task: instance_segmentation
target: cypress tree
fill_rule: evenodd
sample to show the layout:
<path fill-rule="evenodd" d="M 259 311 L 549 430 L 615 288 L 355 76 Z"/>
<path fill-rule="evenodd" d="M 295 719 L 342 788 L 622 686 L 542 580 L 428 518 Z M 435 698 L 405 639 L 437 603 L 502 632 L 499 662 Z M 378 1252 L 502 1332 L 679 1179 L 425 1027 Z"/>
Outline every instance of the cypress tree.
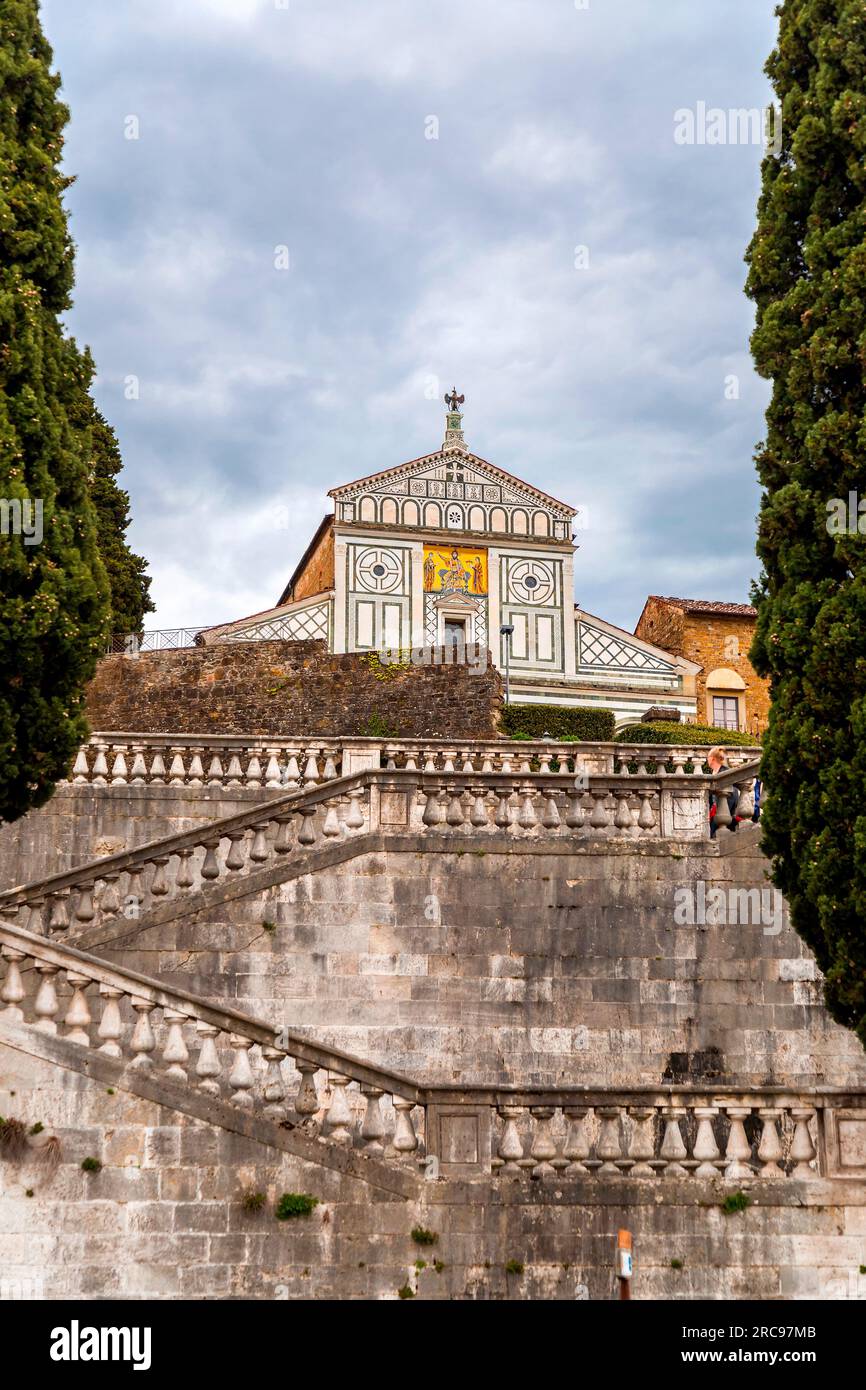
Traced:
<path fill-rule="evenodd" d="M 11 820 L 48 799 L 57 779 L 66 775 L 77 746 L 86 733 L 82 695 L 104 641 L 108 606 L 108 584 L 98 551 L 95 513 L 88 489 L 89 432 L 75 429 L 72 421 L 90 381 L 89 362 L 64 332 L 59 317 L 68 309 L 73 282 L 73 252 L 62 196 L 70 180 L 59 170 L 68 112 L 57 96 L 60 79 L 51 72 L 52 53 L 41 31 L 37 0 L 5 0 L 0 13 L 0 498 L 4 501 L 0 553 L 0 819 Z"/>
<path fill-rule="evenodd" d="M 757 370 L 773 383 L 764 439 L 756 458 L 762 487 L 758 550 L 763 570 L 754 595 L 759 617 L 751 660 L 770 679 L 772 704 L 763 762 L 769 795 L 764 820 L 764 846 L 772 857 L 775 881 L 788 898 L 793 925 L 812 950 L 826 978 L 825 998 L 832 1015 L 866 1040 L 866 536 L 859 531 L 856 502 L 848 525 L 840 525 L 840 504 L 866 500 L 866 13 L 862 0 L 786 0 L 778 9 L 780 35 L 766 67 L 782 112 L 781 150 L 764 158 L 756 231 L 749 247 L 747 289 L 757 308 L 752 347 Z"/>
<path fill-rule="evenodd" d="M 149 596 L 150 583 L 145 560 L 130 549 L 125 534 L 130 523 L 129 494 L 118 486 L 116 479 L 123 465 L 116 435 L 89 395 L 84 396 L 74 418 L 77 429 L 90 432 L 89 491 L 96 513 L 98 548 L 108 578 L 110 593 L 110 631 L 113 636 L 141 635 L 145 615 L 156 607 Z"/>

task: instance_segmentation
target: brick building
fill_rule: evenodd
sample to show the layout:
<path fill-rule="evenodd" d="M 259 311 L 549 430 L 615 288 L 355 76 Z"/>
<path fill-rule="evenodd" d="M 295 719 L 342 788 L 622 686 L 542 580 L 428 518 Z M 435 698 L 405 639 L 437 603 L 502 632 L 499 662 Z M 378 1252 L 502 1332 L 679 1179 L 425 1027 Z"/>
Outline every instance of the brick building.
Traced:
<path fill-rule="evenodd" d="M 756 611 L 751 605 L 650 595 L 635 628 L 635 636 L 698 664 L 701 668 L 696 678 L 697 720 L 721 727 L 759 733 L 765 728 L 769 710 L 769 685 L 753 669 L 748 656 L 755 628 Z"/>

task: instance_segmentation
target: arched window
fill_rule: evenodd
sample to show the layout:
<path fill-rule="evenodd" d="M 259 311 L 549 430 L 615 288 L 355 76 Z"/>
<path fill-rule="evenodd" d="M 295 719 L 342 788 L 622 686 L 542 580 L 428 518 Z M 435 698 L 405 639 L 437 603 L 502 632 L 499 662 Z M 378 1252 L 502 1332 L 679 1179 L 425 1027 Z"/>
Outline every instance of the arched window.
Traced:
<path fill-rule="evenodd" d="M 396 523 L 398 519 L 397 504 L 393 498 L 385 498 L 381 504 L 381 521 L 384 523 Z"/>
<path fill-rule="evenodd" d="M 523 535 L 528 534 L 528 518 L 526 513 L 522 510 L 517 509 L 512 514 L 513 533 Z"/>
<path fill-rule="evenodd" d="M 403 524 L 417 527 L 420 523 L 419 510 L 418 503 L 413 500 L 409 500 L 404 503 L 403 512 Z"/>
<path fill-rule="evenodd" d="M 359 515 L 360 521 L 376 521 L 376 503 L 374 498 L 370 497 L 363 497 L 360 503 Z"/>
<path fill-rule="evenodd" d="M 549 536 L 550 532 L 549 519 L 547 513 L 538 510 L 533 517 L 533 535 L 543 537 Z"/>
<path fill-rule="evenodd" d="M 508 529 L 507 517 L 503 508 L 499 507 L 494 507 L 491 512 L 490 521 L 491 530 L 495 532 L 500 532 L 505 533 Z"/>
<path fill-rule="evenodd" d="M 484 510 L 480 507 L 474 506 L 470 509 L 469 518 L 469 530 L 485 531 L 486 527 Z"/>
<path fill-rule="evenodd" d="M 440 509 L 437 503 L 429 502 L 425 505 L 424 516 L 424 525 L 428 527 L 440 528 L 442 524 Z"/>

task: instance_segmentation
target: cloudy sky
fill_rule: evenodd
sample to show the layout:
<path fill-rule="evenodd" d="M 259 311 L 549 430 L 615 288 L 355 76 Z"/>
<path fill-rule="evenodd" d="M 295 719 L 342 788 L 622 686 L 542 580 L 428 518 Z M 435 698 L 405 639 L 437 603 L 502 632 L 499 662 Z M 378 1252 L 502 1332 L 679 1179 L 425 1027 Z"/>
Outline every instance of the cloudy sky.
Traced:
<path fill-rule="evenodd" d="M 445 389 L 465 392 L 465 438 L 478 454 L 588 512 L 576 566 L 576 598 L 588 610 L 632 628 L 648 592 L 744 601 L 755 573 L 753 448 L 762 435 L 767 386 L 753 375 L 747 347 L 753 308 L 743 294 L 743 253 L 754 222 L 761 150 L 728 128 L 728 144 L 679 144 L 676 111 L 760 107 L 770 96 L 761 68 L 775 38 L 772 0 L 288 0 L 43 0 L 43 19 L 72 113 L 67 145 L 72 230 L 78 247 L 76 304 L 69 325 L 98 361 L 97 400 L 119 435 L 133 507 L 132 543 L 151 563 L 157 627 L 224 621 L 273 604 L 328 504 L 328 488 L 434 450 L 442 440 Z"/>

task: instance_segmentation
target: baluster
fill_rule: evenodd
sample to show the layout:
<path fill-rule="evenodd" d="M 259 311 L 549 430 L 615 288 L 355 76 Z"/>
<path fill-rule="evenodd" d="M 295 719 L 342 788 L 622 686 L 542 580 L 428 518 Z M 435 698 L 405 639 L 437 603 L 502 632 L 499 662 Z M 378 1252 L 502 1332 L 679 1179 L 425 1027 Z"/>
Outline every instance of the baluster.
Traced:
<path fill-rule="evenodd" d="M 326 1115 L 326 1121 L 328 1128 L 328 1137 L 332 1142 L 349 1146 L 352 1142 L 351 1126 L 352 1114 L 346 1093 L 350 1078 L 329 1072 L 329 1083 L 331 1091 L 331 1102 Z"/>
<path fill-rule="evenodd" d="M 0 992 L 0 997 L 6 1005 L 3 1011 L 3 1017 L 9 1022 L 21 1022 L 24 1018 L 23 1012 L 19 1006 L 26 994 L 19 964 L 27 958 L 26 953 L 4 945 L 0 953 L 7 962 L 6 972 Z"/>
<path fill-rule="evenodd" d="M 718 1106 L 696 1106 L 693 1111 L 698 1123 L 692 1156 L 699 1162 L 694 1175 L 700 1178 L 717 1178 L 719 1168 L 723 1166 L 714 1128 L 714 1122 L 719 1113 Z"/>
<path fill-rule="evenodd" d="M 203 748 L 191 748 L 192 755 L 189 767 L 188 776 L 188 785 L 195 787 L 199 787 L 203 785 L 204 781 L 204 771 L 202 762 Z"/>
<path fill-rule="evenodd" d="M 673 775 L 678 776 L 685 776 L 684 772 L 685 764 L 688 760 L 688 753 L 681 747 L 675 747 L 671 753 L 671 759 L 674 765 L 674 770 Z"/>
<path fill-rule="evenodd" d="M 76 905 L 74 915 L 77 921 L 86 923 L 92 921 L 96 915 L 93 900 L 94 883 L 88 883 L 78 886 Z"/>
<path fill-rule="evenodd" d="M 541 822 L 544 829 L 551 831 L 559 829 L 561 825 L 561 819 L 555 795 L 551 794 L 544 798 L 543 812 Z"/>
<path fill-rule="evenodd" d="M 365 821 L 361 803 L 365 793 L 363 788 L 356 788 L 348 791 L 350 806 L 344 823 L 347 829 L 352 831 L 364 829 Z"/>
<path fill-rule="evenodd" d="M 751 1106 L 724 1105 L 731 1125 L 725 1155 L 727 1162 L 725 1169 L 725 1177 L 729 1180 L 740 1180 L 754 1177 L 753 1173 L 747 1162 L 751 1154 L 751 1147 L 745 1133 L 744 1122 L 751 1112 Z"/>
<path fill-rule="evenodd" d="M 597 1177 L 620 1176 L 620 1168 L 616 1165 L 623 1158 L 620 1131 L 620 1106 L 598 1107 L 596 1111 L 600 1122 L 600 1128 L 596 1148 L 597 1157 L 602 1160 Z"/>
<path fill-rule="evenodd" d="M 97 751 L 93 766 L 91 780 L 94 785 L 104 786 L 108 784 L 108 765 L 106 756 L 109 746 L 107 743 L 100 743 L 96 745 Z"/>
<path fill-rule="evenodd" d="M 590 826 L 596 829 L 603 829 L 609 826 L 609 812 L 607 807 L 608 791 L 600 789 L 596 790 L 591 789 L 590 794 L 594 800 L 594 804 L 590 818 Z"/>
<path fill-rule="evenodd" d="M 58 1030 L 55 1018 L 59 1008 L 54 979 L 58 972 L 59 967 L 45 962 L 35 961 L 35 969 L 42 978 L 34 1001 L 34 1011 L 38 1020 L 34 1025 L 37 1030 L 49 1034 L 56 1034 Z"/>
<path fill-rule="evenodd" d="M 815 1114 L 814 1108 L 792 1108 L 790 1112 L 795 1124 L 795 1128 L 790 1151 L 790 1158 L 793 1163 L 792 1177 L 801 1178 L 812 1178 L 816 1176 L 816 1170 L 811 1165 L 818 1155 L 808 1126 Z"/>
<path fill-rule="evenodd" d="M 273 847 L 276 855 L 283 855 L 290 852 L 292 843 L 291 834 L 291 826 L 293 818 L 293 813 L 289 812 L 274 818 L 277 828 Z"/>
<path fill-rule="evenodd" d="M 169 891 L 165 870 L 169 860 L 169 855 L 156 857 L 150 861 L 154 866 L 154 872 L 150 887 L 150 892 L 152 897 L 166 896 Z"/>
<path fill-rule="evenodd" d="M 736 815 L 744 822 L 751 821 L 754 810 L 754 778 L 750 777 L 745 781 L 739 781 L 737 785 L 740 793 L 736 808 Z"/>
<path fill-rule="evenodd" d="M 323 776 L 324 781 L 337 779 L 338 773 L 336 763 L 336 759 L 339 755 L 339 749 L 331 746 L 323 748 L 323 754 L 325 761 Z"/>
<path fill-rule="evenodd" d="M 124 749 L 116 746 L 112 767 L 111 785 L 127 785 L 128 781 L 128 771 Z"/>
<path fill-rule="evenodd" d="M 228 766 L 226 773 L 226 785 L 229 787 L 237 787 L 243 785 L 243 770 L 241 762 L 237 752 L 233 752 L 230 754 Z"/>
<path fill-rule="evenodd" d="M 100 898 L 100 913 L 105 918 L 113 918 L 119 913 L 121 905 L 120 895 L 118 887 L 119 877 L 119 872 L 105 874 L 103 879 L 104 885 Z"/>
<path fill-rule="evenodd" d="M 143 787 L 147 780 L 147 764 L 145 760 L 145 744 L 132 744 L 132 766 L 129 772 L 129 786 L 134 787 Z"/>
<path fill-rule="evenodd" d="M 383 1142 L 386 1132 L 383 1117 L 381 1113 L 381 1099 L 384 1092 L 379 1088 L 368 1086 L 361 1086 L 361 1092 L 366 1098 L 366 1109 L 360 1132 L 364 1151 L 375 1156 L 379 1156 L 385 1151 Z"/>
<path fill-rule="evenodd" d="M 405 756 L 404 765 L 405 770 L 417 771 L 417 763 L 415 750 L 410 747 L 407 751 Z"/>
<path fill-rule="evenodd" d="M 587 1119 L 590 1113 L 589 1108 L 584 1106 L 569 1106 L 564 1108 L 564 1114 L 568 1123 L 563 1155 L 569 1162 L 565 1170 L 565 1176 L 587 1175 L 588 1171 L 584 1161 L 589 1157 L 590 1147 L 587 1129 Z"/>
<path fill-rule="evenodd" d="M 119 1041 L 123 1033 L 123 1025 L 118 1001 L 123 995 L 123 990 L 107 985 L 99 985 L 99 993 L 104 1001 L 101 1018 L 96 1033 L 103 1041 L 98 1050 L 107 1055 L 118 1058 L 123 1056 Z"/>
<path fill-rule="evenodd" d="M 161 750 L 157 750 L 152 760 L 150 772 L 150 778 L 151 784 L 160 785 L 165 785 L 166 771 L 164 759 Z"/>
<path fill-rule="evenodd" d="M 134 1055 L 131 1065 L 141 1070 L 148 1070 L 153 1066 L 153 1060 L 149 1053 L 154 1051 L 156 1044 L 154 1033 L 150 1020 L 150 1015 L 156 1006 L 151 1001 L 133 996 L 130 1001 L 137 1018 L 130 1041 L 130 1050 Z"/>
<path fill-rule="evenodd" d="M 395 1130 L 393 1140 L 393 1147 L 400 1156 L 407 1157 L 417 1149 L 418 1141 L 413 1125 L 411 1113 L 414 1107 L 414 1101 L 393 1097 L 393 1104 L 395 1115 Z"/>
<path fill-rule="evenodd" d="M 462 751 L 462 762 L 461 773 L 470 775 L 474 774 L 475 770 L 472 757 L 470 750 L 467 749 Z"/>
<path fill-rule="evenodd" d="M 447 774 L 455 772 L 455 760 L 457 753 L 455 749 L 443 749 L 442 754 L 443 762 L 442 771 Z"/>
<path fill-rule="evenodd" d="M 301 774 L 298 759 L 302 750 L 295 747 L 287 747 L 285 751 L 287 755 L 287 762 L 282 785 L 294 790 L 300 786 Z"/>
<path fill-rule="evenodd" d="M 306 763 L 303 776 L 305 784 L 309 787 L 317 785 L 320 779 L 320 775 L 318 761 L 319 748 L 315 747 L 310 747 L 305 750 Z"/>
<path fill-rule="evenodd" d="M 439 791 L 428 791 L 422 819 L 423 824 L 429 828 L 432 828 L 440 824 L 442 819 L 442 812 L 439 799 L 440 795 Z"/>
<path fill-rule="evenodd" d="M 66 1029 L 64 1036 L 66 1041 L 73 1042 L 84 1047 L 90 1047 L 89 1029 L 92 1019 L 84 991 L 90 983 L 89 977 L 72 970 L 65 970 L 65 977 L 73 992 L 63 1021 Z"/>
<path fill-rule="evenodd" d="M 276 748 L 266 748 L 265 753 L 268 760 L 264 775 L 266 788 L 278 789 L 282 788 L 282 771 L 279 762 L 279 756 L 280 750 Z"/>
<path fill-rule="evenodd" d="M 485 750 L 483 754 L 483 758 L 481 770 L 482 774 L 494 774 L 494 756 L 489 750 Z"/>
<path fill-rule="evenodd" d="M 507 831 L 512 823 L 512 809 L 510 803 L 512 789 L 507 787 L 499 787 L 496 793 L 498 799 L 496 811 L 494 817 L 494 823 L 499 830 Z"/>
<path fill-rule="evenodd" d="M 317 837 L 315 826 L 315 816 L 316 812 L 315 807 L 312 808 L 302 808 L 300 813 L 302 817 L 302 823 L 297 837 L 298 843 L 304 846 L 315 844 Z"/>
<path fill-rule="evenodd" d="M 499 1108 L 498 1113 L 504 1123 L 503 1131 L 499 1141 L 498 1154 L 501 1161 L 501 1172 L 519 1175 L 524 1159 L 524 1150 L 518 1127 L 518 1121 L 523 1111 L 523 1107 L 508 1106 Z"/>
<path fill-rule="evenodd" d="M 207 1094 L 218 1096 L 220 1092 L 219 1078 L 221 1074 L 221 1065 L 215 1040 L 220 1030 L 215 1026 L 199 1020 L 196 1024 L 196 1030 L 202 1041 L 195 1069 L 199 1081 L 198 1085 L 200 1090 Z"/>
<path fill-rule="evenodd" d="M 537 826 L 538 820 L 534 805 L 533 791 L 531 785 L 525 784 L 520 788 L 522 799 L 517 823 L 522 829 L 529 831 Z"/>
<path fill-rule="evenodd" d="M 485 828 L 489 825 L 487 807 L 485 797 L 484 788 L 479 786 L 473 789 L 471 793 L 473 798 L 470 816 L 470 824 L 476 828 Z"/>
<path fill-rule="evenodd" d="M 326 804 L 326 813 L 322 827 L 322 832 L 323 836 L 330 838 L 340 837 L 341 833 L 341 826 L 338 807 L 340 803 L 338 798 L 332 798 Z"/>
<path fill-rule="evenodd" d="M 186 1015 L 170 1009 L 164 1009 L 164 1020 L 167 1026 L 167 1034 L 161 1060 L 166 1066 L 165 1076 L 173 1080 L 186 1083 L 189 1077 L 186 1068 L 189 1058 L 189 1051 L 183 1035 L 183 1026 L 186 1021 Z"/>
<path fill-rule="evenodd" d="M 727 795 L 729 788 L 717 790 L 716 795 L 716 809 L 714 818 L 716 831 L 722 828 L 726 828 L 730 827 L 732 820 Z"/>
<path fill-rule="evenodd" d="M 262 769 L 260 759 L 254 750 L 248 764 L 246 772 L 246 785 L 253 788 L 260 788 L 262 784 Z"/>
<path fill-rule="evenodd" d="M 49 932 L 66 930 L 69 926 L 68 904 L 69 890 L 64 890 L 63 892 L 52 896 L 49 900 L 51 904 L 49 920 Z"/>
<path fill-rule="evenodd" d="M 72 778 L 73 784 L 87 784 L 89 780 L 89 768 L 86 754 L 86 750 L 83 746 L 78 752 L 72 770 Z"/>
<path fill-rule="evenodd" d="M 43 899 L 35 899 L 30 901 L 27 905 L 29 909 L 28 924 L 28 929 L 32 934 L 41 935 L 47 935 L 51 932 L 46 932 L 44 922 L 44 909 L 45 905 Z"/>
<path fill-rule="evenodd" d="M 617 829 L 624 830 L 631 830 L 634 823 L 629 801 L 629 791 L 616 789 L 613 794 L 616 802 L 616 810 L 614 824 Z"/>
<path fill-rule="evenodd" d="M 762 1132 L 757 1152 L 757 1156 L 760 1164 L 759 1177 L 778 1178 L 784 1176 L 778 1161 L 783 1157 L 782 1143 L 776 1122 L 782 1117 L 782 1110 L 774 1107 L 760 1108 L 758 1113 L 762 1123 Z"/>
<path fill-rule="evenodd" d="M 285 1090 L 281 1069 L 284 1053 L 277 1047 L 264 1047 L 262 1051 L 267 1065 L 263 1088 L 263 1098 L 265 1102 L 263 1114 L 269 1118 L 278 1122 L 286 1117 Z"/>
<path fill-rule="evenodd" d="M 651 792 L 640 791 L 641 803 L 638 819 L 638 825 L 641 830 L 651 830 L 655 828 L 656 824 L 656 818 L 653 808 Z"/>
<path fill-rule="evenodd" d="M 569 792 L 566 816 L 566 824 L 569 829 L 576 830 L 582 828 L 585 822 L 585 813 L 583 805 L 584 792 Z"/>
<path fill-rule="evenodd" d="M 175 880 L 176 886 L 179 890 L 186 890 L 192 888 L 195 880 L 192 868 L 192 850 L 188 848 L 178 851 L 179 862 Z"/>
<path fill-rule="evenodd" d="M 253 828 L 253 840 L 249 853 L 250 861 L 260 864 L 266 862 L 270 857 L 270 847 L 267 837 L 268 822 L 259 822 Z"/>
<path fill-rule="evenodd" d="M 300 1074 L 300 1080 L 297 1093 L 294 1101 L 294 1107 L 297 1114 L 303 1117 L 312 1117 L 319 1111 L 320 1105 L 314 1078 L 319 1068 L 316 1064 L 298 1059 L 295 1064 Z"/>
<path fill-rule="evenodd" d="M 557 1147 L 552 1134 L 551 1123 L 556 1110 L 552 1107 L 531 1107 L 530 1114 L 535 1123 L 530 1156 L 535 1162 L 530 1175 L 535 1179 L 556 1175 L 552 1161 L 557 1155 Z"/>
<path fill-rule="evenodd" d="M 687 1170 L 683 1165 L 689 1154 L 682 1136 L 679 1121 L 687 1115 L 685 1107 L 669 1106 L 662 1109 L 661 1113 L 665 1121 L 665 1130 L 660 1149 L 660 1158 L 665 1160 L 664 1176 L 687 1176 Z"/>
<path fill-rule="evenodd" d="M 220 875 L 220 866 L 217 854 L 219 840 L 205 842 L 205 856 L 200 871 L 202 879 L 209 881 L 218 879 Z"/>
<path fill-rule="evenodd" d="M 541 776 L 550 776 L 550 764 L 554 753 L 548 749 L 544 749 L 538 753 L 539 767 L 539 772 Z"/>
<path fill-rule="evenodd" d="M 655 1134 L 654 1129 L 655 1109 L 652 1105 L 630 1106 L 628 1112 L 634 1123 L 629 1149 L 629 1155 L 633 1162 L 629 1173 L 629 1177 L 654 1177 L 654 1170 L 651 1163 L 655 1156 Z"/>
<path fill-rule="evenodd" d="M 422 754 L 424 760 L 423 773 L 430 774 L 437 772 L 436 761 L 436 750 L 425 750 Z"/>
<path fill-rule="evenodd" d="M 218 754 L 214 752 L 209 763 L 208 774 L 208 786 L 221 786 L 224 778 L 224 772 L 221 759 Z"/>
<path fill-rule="evenodd" d="M 463 791 L 459 788 L 454 788 L 450 797 L 446 818 L 446 823 L 453 828 L 456 828 L 463 825 L 465 820 L 462 803 Z"/>
<path fill-rule="evenodd" d="M 235 1052 L 235 1060 L 228 1079 L 232 1091 L 230 1098 L 233 1103 L 245 1109 L 254 1109 L 255 1101 L 252 1092 L 254 1085 L 254 1077 L 249 1056 L 252 1040 L 241 1035 L 231 1034 L 230 1043 Z"/>
<path fill-rule="evenodd" d="M 175 786 L 180 786 L 185 784 L 186 778 L 186 771 L 184 761 L 184 754 L 186 750 L 180 747 L 171 747 L 172 758 L 169 770 L 169 784 Z"/>

